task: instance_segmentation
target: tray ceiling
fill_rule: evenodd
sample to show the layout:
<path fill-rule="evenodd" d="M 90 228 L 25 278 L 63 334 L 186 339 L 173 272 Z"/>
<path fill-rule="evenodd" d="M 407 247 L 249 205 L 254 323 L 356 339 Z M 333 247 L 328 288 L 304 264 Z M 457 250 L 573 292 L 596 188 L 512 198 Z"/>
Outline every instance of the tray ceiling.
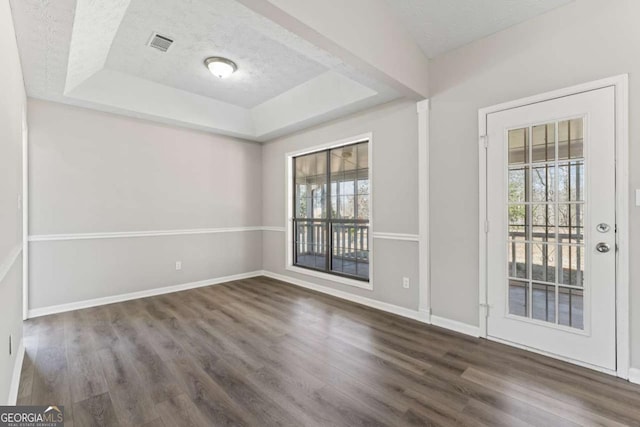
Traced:
<path fill-rule="evenodd" d="M 314 60 L 311 52 L 301 53 L 288 46 L 288 34 L 278 27 L 234 1 L 224 0 L 132 0 L 111 46 L 106 64 L 107 68 L 130 74 L 162 84 L 216 99 L 246 108 L 254 107 L 329 70 L 329 68 Z M 211 75 L 203 65 L 204 59 L 213 56 L 229 57 L 239 65 L 238 71 L 229 79 L 220 80 Z M 154 31 L 168 36 L 175 41 L 166 54 L 145 45 Z"/>
<path fill-rule="evenodd" d="M 191 127 L 261 141 L 348 113 L 389 101 L 400 96 L 394 90 L 234 0 L 114 0 L 107 2 L 84 0 L 59 0 L 52 2 L 37 0 L 12 0 L 12 7 L 27 89 L 29 96 Z M 235 61 L 240 69 L 230 77 L 222 80 L 210 74 L 203 62 L 208 56 L 224 56 Z M 147 46 L 154 32 L 171 37 L 175 43 L 164 53 Z"/>
<path fill-rule="evenodd" d="M 349 0 L 324 0 L 320 2 L 309 0 L 10 0 L 27 91 L 29 96 L 259 141 L 263 141 L 401 97 L 419 100 L 428 97 L 428 58 L 563 5 L 571 0 Z M 209 56 L 226 56 L 238 64 L 238 71 L 227 79 L 220 80 L 210 74 L 202 62 Z M 168 51 L 163 53 L 146 45 L 155 32 L 175 40 Z"/>

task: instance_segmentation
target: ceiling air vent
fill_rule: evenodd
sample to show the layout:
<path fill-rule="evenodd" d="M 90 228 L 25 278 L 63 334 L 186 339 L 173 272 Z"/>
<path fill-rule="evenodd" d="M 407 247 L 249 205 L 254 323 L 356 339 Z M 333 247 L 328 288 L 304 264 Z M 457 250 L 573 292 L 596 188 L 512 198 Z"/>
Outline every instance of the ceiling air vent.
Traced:
<path fill-rule="evenodd" d="M 155 33 L 153 33 L 148 45 L 153 48 L 157 49 L 163 52 L 166 52 L 172 44 L 173 40 L 165 36 Z"/>

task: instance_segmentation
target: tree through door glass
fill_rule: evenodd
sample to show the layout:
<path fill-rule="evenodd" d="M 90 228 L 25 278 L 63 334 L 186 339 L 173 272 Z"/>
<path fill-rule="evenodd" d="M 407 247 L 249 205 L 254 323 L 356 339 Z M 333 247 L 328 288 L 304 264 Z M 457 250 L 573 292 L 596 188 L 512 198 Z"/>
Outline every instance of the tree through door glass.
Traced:
<path fill-rule="evenodd" d="M 567 120 L 508 130 L 508 290 L 509 314 L 579 329 L 584 329 L 583 311 L 585 254 L 583 228 L 584 220 L 584 181 L 583 118 Z"/>

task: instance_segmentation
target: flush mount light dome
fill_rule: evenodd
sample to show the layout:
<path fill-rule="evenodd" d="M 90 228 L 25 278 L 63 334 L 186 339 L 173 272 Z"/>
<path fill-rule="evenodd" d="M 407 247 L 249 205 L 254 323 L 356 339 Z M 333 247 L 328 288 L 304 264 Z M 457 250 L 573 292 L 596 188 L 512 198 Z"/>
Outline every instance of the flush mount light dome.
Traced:
<path fill-rule="evenodd" d="M 225 78 L 229 76 L 234 73 L 237 69 L 237 65 L 232 61 L 228 59 L 220 57 L 209 57 L 204 62 L 207 67 L 211 73 L 219 78 Z"/>

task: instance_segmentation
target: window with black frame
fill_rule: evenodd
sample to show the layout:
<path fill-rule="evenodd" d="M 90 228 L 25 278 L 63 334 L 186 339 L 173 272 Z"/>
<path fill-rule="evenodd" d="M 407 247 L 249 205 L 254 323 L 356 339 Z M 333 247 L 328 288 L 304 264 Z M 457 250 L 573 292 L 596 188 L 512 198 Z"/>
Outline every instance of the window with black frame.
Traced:
<path fill-rule="evenodd" d="M 369 281 L 369 168 L 368 141 L 365 141 L 300 156 L 293 158 L 294 184 L 294 210 L 293 214 L 294 252 L 293 264 L 297 266 L 365 281 Z"/>

